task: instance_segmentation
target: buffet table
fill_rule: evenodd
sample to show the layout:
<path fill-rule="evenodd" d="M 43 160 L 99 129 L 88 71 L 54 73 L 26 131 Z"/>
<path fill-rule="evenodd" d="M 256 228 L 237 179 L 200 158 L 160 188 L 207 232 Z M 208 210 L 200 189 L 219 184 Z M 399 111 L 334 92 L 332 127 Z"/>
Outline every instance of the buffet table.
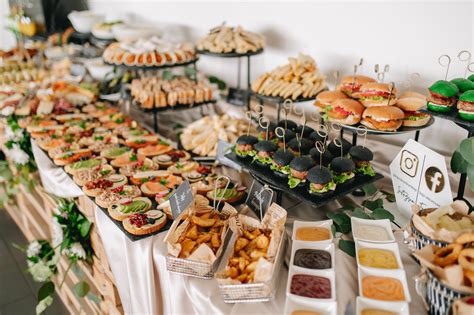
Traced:
<path fill-rule="evenodd" d="M 275 299 L 267 303 L 252 303 L 226 304 L 222 299 L 216 281 L 198 279 L 168 272 L 166 268 L 166 245 L 163 241 L 166 232 L 138 241 L 131 241 L 100 209 L 95 208 L 95 222 L 104 246 L 107 259 L 113 273 L 125 314 L 283 314 L 286 301 L 286 294 L 288 257 L 278 282 L 278 288 Z M 355 313 L 355 300 L 358 291 L 357 282 L 357 267 L 354 259 L 337 248 L 336 253 L 336 283 L 338 314 Z M 63 197 L 76 197 L 83 194 L 79 188 L 61 168 L 55 166 L 41 149 L 36 146 L 33 141 L 32 145 L 45 190 Z M 422 300 L 416 293 L 413 279 L 419 272 L 419 266 L 410 255 L 410 250 L 403 242 L 403 232 L 399 231 L 395 233 L 408 281 L 411 298 L 410 309 L 411 314 L 420 314 L 425 312 Z M 290 236 L 294 218 L 309 220 L 324 220 L 326 211 L 339 207 L 336 203 L 320 208 L 316 211 L 312 208 L 285 198 L 282 204 L 288 211 L 287 234 Z M 339 203 L 345 204 L 355 197 L 344 197 Z M 287 247 L 287 257 L 290 251 Z M 233 176 L 239 175 L 234 171 Z"/>

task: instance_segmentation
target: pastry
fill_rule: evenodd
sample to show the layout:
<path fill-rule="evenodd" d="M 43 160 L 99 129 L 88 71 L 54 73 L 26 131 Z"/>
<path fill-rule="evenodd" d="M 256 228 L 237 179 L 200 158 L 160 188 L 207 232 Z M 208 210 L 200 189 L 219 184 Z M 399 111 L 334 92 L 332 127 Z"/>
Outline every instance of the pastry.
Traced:
<path fill-rule="evenodd" d="M 125 199 L 129 199 L 141 196 L 141 192 L 138 186 L 130 185 L 123 185 L 111 190 L 104 191 L 100 195 L 95 198 L 95 201 L 97 205 L 103 208 L 109 208 L 113 204 Z"/>
<path fill-rule="evenodd" d="M 106 190 L 112 190 L 123 185 L 127 184 L 127 179 L 124 175 L 120 174 L 112 174 L 104 178 L 98 178 L 88 182 L 83 186 L 83 190 L 86 195 L 91 197 L 95 197 L 99 195 Z"/>
<path fill-rule="evenodd" d="M 112 174 L 116 173 L 113 167 L 109 165 L 100 165 L 93 169 L 86 169 L 80 170 L 74 174 L 73 178 L 74 182 L 79 186 L 83 186 L 88 182 L 96 179 L 103 178 L 111 174 Z"/>
<path fill-rule="evenodd" d="M 130 215 L 138 213 L 142 213 L 146 211 L 151 208 L 152 204 L 149 198 L 143 197 L 138 197 L 133 199 L 122 200 L 115 204 L 111 205 L 108 209 L 110 216 L 116 220 L 122 221 L 130 216 Z"/>
<path fill-rule="evenodd" d="M 90 157 L 92 155 L 92 151 L 88 149 L 79 149 L 81 150 L 70 151 L 56 155 L 53 159 L 54 163 L 59 166 L 62 166 L 76 162 L 82 159 Z"/>
<path fill-rule="evenodd" d="M 79 161 L 66 165 L 64 169 L 68 173 L 72 175 L 74 175 L 78 172 L 82 170 L 89 169 L 93 169 L 101 165 L 106 163 L 106 159 L 95 158 L 91 158 L 91 159 Z"/>
<path fill-rule="evenodd" d="M 241 26 L 231 27 L 223 25 L 212 28 L 207 36 L 199 40 L 196 47 L 200 50 L 209 51 L 215 53 L 233 53 L 231 52 L 242 53 L 255 52 L 263 48 L 265 43 L 264 38 L 261 34 L 251 32 L 244 30 Z"/>

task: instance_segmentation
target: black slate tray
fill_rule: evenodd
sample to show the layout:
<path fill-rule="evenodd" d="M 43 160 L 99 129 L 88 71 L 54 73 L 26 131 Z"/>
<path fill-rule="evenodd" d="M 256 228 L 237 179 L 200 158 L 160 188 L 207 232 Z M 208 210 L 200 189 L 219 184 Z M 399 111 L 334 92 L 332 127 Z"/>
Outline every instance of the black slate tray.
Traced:
<path fill-rule="evenodd" d="M 379 180 L 383 178 L 382 174 L 377 173 L 374 177 L 357 175 L 352 183 L 343 185 L 338 185 L 332 195 L 321 197 L 310 195 L 306 188 L 307 187 L 297 187 L 293 189 L 289 188 L 287 183 L 287 179 L 278 177 L 268 168 L 262 167 L 254 163 L 251 163 L 249 160 L 239 159 L 233 151 L 225 156 L 249 171 L 251 175 L 271 188 L 278 191 L 281 191 L 299 200 L 309 204 L 314 207 L 318 207 L 330 202 L 338 199 L 368 184 Z"/>
<path fill-rule="evenodd" d="M 444 119 L 452 121 L 470 132 L 474 131 L 474 122 L 461 119 L 458 115 L 458 111 L 454 109 L 449 112 L 445 113 L 432 111 L 426 108 L 426 107 L 419 110 L 421 112 L 428 114 Z"/>

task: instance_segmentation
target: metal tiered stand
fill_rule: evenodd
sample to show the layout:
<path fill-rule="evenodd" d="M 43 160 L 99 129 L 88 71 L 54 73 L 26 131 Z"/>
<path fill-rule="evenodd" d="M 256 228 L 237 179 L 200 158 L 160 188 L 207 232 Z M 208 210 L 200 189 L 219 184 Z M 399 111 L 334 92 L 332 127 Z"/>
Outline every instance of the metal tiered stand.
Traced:
<path fill-rule="evenodd" d="M 426 108 L 422 108 L 419 112 L 427 113 L 442 119 L 449 120 L 453 122 L 468 132 L 467 138 L 474 137 L 474 122 L 461 119 L 458 115 L 456 110 L 446 113 L 437 112 L 431 111 Z M 459 184 L 457 197 L 454 199 L 459 200 L 463 200 L 470 205 L 470 203 L 464 198 L 464 194 L 467 178 L 467 174 L 461 174 Z"/>
<path fill-rule="evenodd" d="M 231 52 L 227 53 L 217 53 L 211 52 L 207 50 L 197 50 L 197 54 L 203 55 L 222 58 L 238 58 L 237 84 L 237 88 L 230 88 L 228 96 L 227 101 L 232 104 L 242 106 L 247 106 L 249 109 L 251 78 L 250 79 L 251 71 L 251 56 L 262 54 L 264 50 L 263 48 L 256 51 L 244 53 Z M 246 57 L 247 61 L 247 89 L 241 89 L 241 59 Z"/>

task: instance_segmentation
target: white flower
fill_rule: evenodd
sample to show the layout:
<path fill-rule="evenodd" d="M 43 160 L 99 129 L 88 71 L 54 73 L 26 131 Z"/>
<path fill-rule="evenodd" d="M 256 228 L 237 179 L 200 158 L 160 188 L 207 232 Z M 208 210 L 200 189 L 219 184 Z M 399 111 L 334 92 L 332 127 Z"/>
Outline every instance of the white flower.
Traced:
<path fill-rule="evenodd" d="M 23 137 L 23 129 L 18 129 L 15 131 L 12 130 L 10 126 L 7 125 L 4 130 L 4 133 L 7 140 L 12 140 L 16 142 L 21 140 Z"/>
<path fill-rule="evenodd" d="M 52 296 L 47 296 L 47 297 L 43 299 L 37 304 L 36 309 L 36 314 L 40 314 L 44 312 L 46 308 L 50 306 L 52 304 L 53 300 Z"/>
<path fill-rule="evenodd" d="M 42 246 L 41 245 L 38 241 L 32 241 L 28 246 L 26 253 L 27 253 L 27 257 L 30 257 L 37 256 L 40 252 Z"/>
<path fill-rule="evenodd" d="M 84 249 L 80 243 L 78 242 L 76 242 L 72 244 L 70 248 L 66 249 L 66 254 L 70 257 L 75 257 L 79 259 L 86 259 L 86 254 Z"/>
<path fill-rule="evenodd" d="M 6 151 L 5 153 L 17 164 L 23 165 L 29 162 L 29 158 L 28 154 L 21 149 L 17 143 L 13 144 L 12 148 L 7 150 Z"/>
<path fill-rule="evenodd" d="M 9 116 L 14 113 L 14 108 L 12 106 L 8 106 L 6 107 L 1 110 L 1 114 L 4 116 Z"/>
<path fill-rule="evenodd" d="M 53 274 L 49 267 L 41 260 L 42 261 L 40 261 L 29 268 L 29 271 L 35 281 L 39 282 L 43 282 L 48 280 Z"/>
<path fill-rule="evenodd" d="M 56 216 L 55 218 L 54 216 L 52 219 L 52 243 L 53 247 L 57 247 L 59 245 L 63 242 L 63 231 L 62 227 L 57 220 Z"/>

